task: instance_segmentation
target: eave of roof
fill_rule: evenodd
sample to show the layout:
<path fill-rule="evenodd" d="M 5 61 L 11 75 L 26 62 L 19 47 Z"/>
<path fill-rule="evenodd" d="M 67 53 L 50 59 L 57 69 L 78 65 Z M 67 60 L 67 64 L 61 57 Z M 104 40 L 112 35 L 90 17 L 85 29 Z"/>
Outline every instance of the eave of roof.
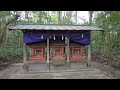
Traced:
<path fill-rule="evenodd" d="M 36 24 L 28 24 L 30 25 L 26 24 L 28 25 L 19 25 L 11 26 L 10 25 L 9 30 L 84 30 L 97 31 L 102 31 L 103 29 L 92 26 L 84 25 L 61 25 L 47 24 L 42 24 L 36 25 L 38 24 L 34 25 Z"/>

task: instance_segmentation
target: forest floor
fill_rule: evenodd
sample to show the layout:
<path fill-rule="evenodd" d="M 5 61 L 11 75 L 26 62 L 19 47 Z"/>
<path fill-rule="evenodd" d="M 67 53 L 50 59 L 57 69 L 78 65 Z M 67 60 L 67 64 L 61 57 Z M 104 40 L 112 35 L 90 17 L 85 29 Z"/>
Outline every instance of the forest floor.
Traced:
<path fill-rule="evenodd" d="M 120 70 L 118 70 L 114 68 L 107 65 L 102 64 L 97 62 L 93 62 L 92 60 L 91 65 L 92 67 L 93 65 L 93 67 L 102 71 L 103 71 L 109 75 L 117 78 L 118 79 L 120 79 Z"/>
<path fill-rule="evenodd" d="M 52 72 L 41 72 L 43 73 L 39 72 L 23 72 L 22 65 L 23 65 L 22 63 L 14 64 L 13 64 L 9 66 L 5 69 L 0 71 L 0 79 L 119 79 L 120 77 L 120 71 L 118 70 L 113 69 L 113 68 L 106 65 L 105 65 L 95 62 L 92 61 L 91 64 L 91 68 L 88 70 L 80 70 L 65 72 L 67 71 L 54 72 L 50 73 Z"/>

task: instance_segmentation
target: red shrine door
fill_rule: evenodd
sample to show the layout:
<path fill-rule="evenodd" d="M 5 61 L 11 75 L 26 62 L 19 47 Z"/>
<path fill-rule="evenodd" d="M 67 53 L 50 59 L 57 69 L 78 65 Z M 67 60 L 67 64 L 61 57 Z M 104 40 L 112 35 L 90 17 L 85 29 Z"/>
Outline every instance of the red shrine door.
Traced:
<path fill-rule="evenodd" d="M 70 46 L 70 60 L 80 60 L 80 59 L 82 56 L 82 47 L 76 46 Z"/>
<path fill-rule="evenodd" d="M 31 46 L 33 47 L 29 47 L 31 48 L 30 61 L 33 62 L 46 62 L 46 57 L 44 51 L 45 53 L 45 46 L 40 46 L 42 47 L 38 46 Z"/>
<path fill-rule="evenodd" d="M 50 57 L 52 58 L 57 56 L 64 57 L 65 55 L 64 54 L 65 50 L 65 46 L 50 46 Z"/>

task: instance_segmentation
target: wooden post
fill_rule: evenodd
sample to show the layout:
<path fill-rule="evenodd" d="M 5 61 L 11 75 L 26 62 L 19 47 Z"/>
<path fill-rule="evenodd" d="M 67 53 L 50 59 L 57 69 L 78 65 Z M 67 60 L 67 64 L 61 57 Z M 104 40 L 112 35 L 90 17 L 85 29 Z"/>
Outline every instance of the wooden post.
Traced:
<path fill-rule="evenodd" d="M 87 66 L 90 67 L 91 57 L 91 45 L 88 45 L 88 57 Z"/>
<path fill-rule="evenodd" d="M 49 59 L 50 55 L 49 42 L 49 37 L 47 40 L 47 63 L 49 67 Z M 50 68 L 49 69 L 50 71 Z"/>
<path fill-rule="evenodd" d="M 90 33 L 90 45 L 88 45 L 88 58 L 87 63 L 87 67 L 90 67 L 91 63 L 90 65 L 91 61 L 91 30 Z"/>
<path fill-rule="evenodd" d="M 70 62 L 69 58 L 70 60 L 70 56 L 69 45 L 69 38 L 67 38 L 67 66 L 69 66 L 69 60 Z"/>
<path fill-rule="evenodd" d="M 23 59 L 24 67 L 23 65 L 24 70 L 27 70 L 26 63 L 27 59 L 26 52 L 26 45 L 27 44 L 23 43 Z"/>

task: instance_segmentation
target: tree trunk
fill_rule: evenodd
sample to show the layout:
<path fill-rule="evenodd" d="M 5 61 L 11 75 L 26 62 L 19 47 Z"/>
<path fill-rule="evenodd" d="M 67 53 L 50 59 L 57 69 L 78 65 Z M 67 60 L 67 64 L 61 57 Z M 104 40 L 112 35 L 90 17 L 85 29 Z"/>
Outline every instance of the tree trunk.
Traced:
<path fill-rule="evenodd" d="M 92 25 L 92 19 L 93 11 L 89 11 L 89 25 Z"/>
<path fill-rule="evenodd" d="M 91 64 L 90 63 L 91 62 L 91 45 L 88 45 L 88 61 L 87 62 L 87 66 L 90 67 Z M 92 25 L 92 14 L 93 14 L 93 11 L 89 11 L 89 25 Z M 90 33 L 91 34 L 91 33 Z M 90 36 L 91 36 L 91 35 Z"/>
<path fill-rule="evenodd" d="M 42 22 L 42 16 L 41 18 L 42 14 L 41 16 L 42 11 L 39 11 L 39 24 L 43 23 Z"/>
<path fill-rule="evenodd" d="M 58 24 L 62 24 L 62 11 L 58 11 Z"/>
<path fill-rule="evenodd" d="M 76 22 L 76 26 L 77 24 L 77 11 L 74 13 L 76 14 L 75 17 L 76 21 L 75 19 Z"/>
<path fill-rule="evenodd" d="M 29 16 L 28 18 L 29 11 L 25 11 L 25 18 L 29 23 Z"/>
<path fill-rule="evenodd" d="M 15 15 L 15 17 L 6 23 L 4 27 L 3 26 L 3 31 L 0 35 L 0 47 L 3 46 L 4 46 L 6 39 L 7 32 L 7 28 L 10 24 L 14 22 L 18 19 L 19 15 Z"/>

